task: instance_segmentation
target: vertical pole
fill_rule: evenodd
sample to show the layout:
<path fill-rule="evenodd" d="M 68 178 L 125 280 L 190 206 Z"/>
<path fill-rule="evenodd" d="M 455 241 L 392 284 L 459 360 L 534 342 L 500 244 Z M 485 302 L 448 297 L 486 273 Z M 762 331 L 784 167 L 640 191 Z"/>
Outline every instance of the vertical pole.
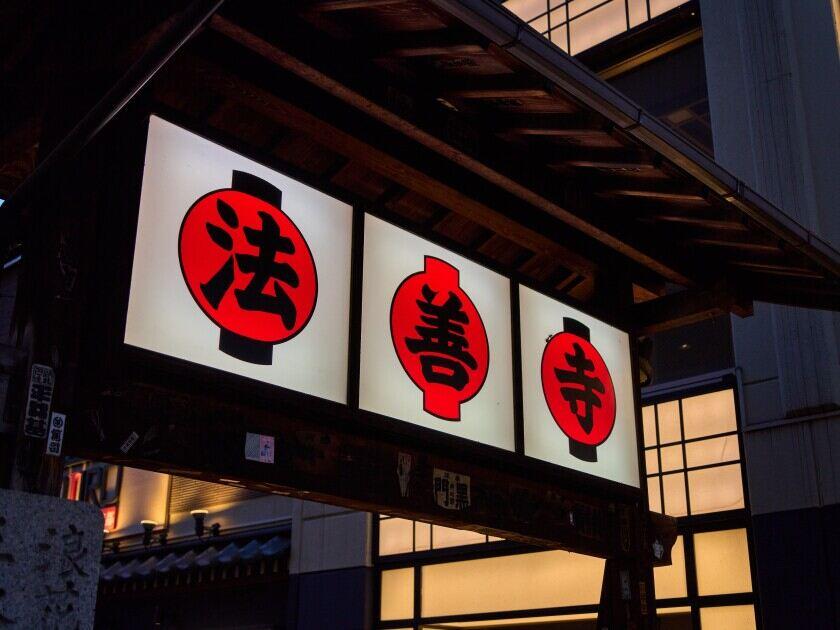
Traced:
<path fill-rule="evenodd" d="M 644 481 L 644 459 L 640 399 L 638 345 L 636 337 L 630 332 L 631 369 L 634 392 L 634 413 L 636 424 L 638 461 L 640 484 L 640 501 L 634 506 L 621 509 L 618 514 L 620 542 L 620 551 L 617 557 L 608 559 L 605 566 L 597 626 L 599 630 L 654 630 L 657 624 L 656 619 L 652 564 L 652 556 L 648 543 L 648 506 L 647 487 Z M 629 329 L 631 321 L 629 313 L 633 303 L 632 282 L 623 274 L 619 273 L 608 277 L 597 277 L 593 305 L 600 309 L 625 329 Z"/>

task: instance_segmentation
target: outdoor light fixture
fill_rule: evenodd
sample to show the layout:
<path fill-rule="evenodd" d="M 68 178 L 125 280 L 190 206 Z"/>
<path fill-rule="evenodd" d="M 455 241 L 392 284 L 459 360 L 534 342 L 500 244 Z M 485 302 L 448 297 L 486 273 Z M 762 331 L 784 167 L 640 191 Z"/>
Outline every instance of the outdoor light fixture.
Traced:
<path fill-rule="evenodd" d="M 141 520 L 140 524 L 143 528 L 144 531 L 143 536 L 143 545 L 146 547 L 150 546 L 152 541 L 152 534 L 154 529 L 157 525 L 157 522 L 152 520 Z"/>
<path fill-rule="evenodd" d="M 208 510 L 204 509 L 197 509 L 190 512 L 191 516 L 194 518 L 195 532 L 196 536 L 200 538 L 204 536 L 205 530 L 205 519 L 208 514 Z"/>

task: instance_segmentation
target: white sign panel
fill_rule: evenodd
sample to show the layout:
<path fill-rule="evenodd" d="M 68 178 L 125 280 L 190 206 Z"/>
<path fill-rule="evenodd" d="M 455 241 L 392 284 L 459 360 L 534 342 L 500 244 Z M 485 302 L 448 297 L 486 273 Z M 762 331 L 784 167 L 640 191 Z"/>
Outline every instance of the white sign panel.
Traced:
<path fill-rule="evenodd" d="M 528 288 L 520 287 L 521 348 L 525 455 L 624 484 L 639 487 L 634 395 L 628 334 L 594 318 Z"/>
<path fill-rule="evenodd" d="M 66 424 L 66 415 L 54 411 L 51 415 L 51 420 L 46 442 L 45 454 L 52 456 L 60 456 Z"/>
<path fill-rule="evenodd" d="M 312 188 L 154 116 L 150 119 L 125 337 L 127 344 L 339 402 L 346 402 L 352 207 Z"/>
<path fill-rule="evenodd" d="M 369 215 L 365 217 L 361 345 L 360 404 L 362 408 L 456 436 L 514 451 L 510 294 L 509 280 L 452 252 Z"/>

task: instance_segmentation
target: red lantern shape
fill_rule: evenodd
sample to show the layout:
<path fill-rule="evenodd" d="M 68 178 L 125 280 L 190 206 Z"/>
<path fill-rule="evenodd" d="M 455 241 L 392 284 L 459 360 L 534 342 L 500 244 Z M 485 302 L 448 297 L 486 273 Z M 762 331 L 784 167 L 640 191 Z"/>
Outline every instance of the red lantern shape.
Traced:
<path fill-rule="evenodd" d="M 443 420 L 460 421 L 460 405 L 473 398 L 483 386 L 489 366 L 489 349 L 485 327 L 478 311 L 459 283 L 459 270 L 443 260 L 427 255 L 424 260 L 424 270 L 413 274 L 404 279 L 395 292 L 391 305 L 390 322 L 392 341 L 401 365 L 415 385 L 423 391 L 423 410 Z"/>
<path fill-rule="evenodd" d="M 194 202 L 184 217 L 179 237 L 179 258 L 184 279 L 192 296 L 202 310 L 220 329 L 219 349 L 233 357 L 256 364 L 268 365 L 272 363 L 273 345 L 288 341 L 301 332 L 314 312 L 318 287 L 315 263 L 309 247 L 297 226 L 281 209 L 282 192 L 267 181 L 245 172 L 233 171 L 231 188 L 209 192 Z"/>
<path fill-rule="evenodd" d="M 585 325 L 571 318 L 563 318 L 563 331 L 550 337 L 543 352 L 541 370 L 543 392 L 552 417 L 569 439 L 570 454 L 583 461 L 597 462 L 596 447 L 606 441 L 615 424 L 616 406 L 614 386 L 608 369 L 600 354 L 590 341 L 590 331 Z"/>

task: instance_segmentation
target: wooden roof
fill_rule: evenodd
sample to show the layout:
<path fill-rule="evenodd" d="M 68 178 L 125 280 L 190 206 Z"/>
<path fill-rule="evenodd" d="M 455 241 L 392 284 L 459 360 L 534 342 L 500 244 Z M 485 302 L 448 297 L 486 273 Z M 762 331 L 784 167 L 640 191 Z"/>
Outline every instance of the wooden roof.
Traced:
<path fill-rule="evenodd" d="M 153 106 L 258 158 L 262 158 L 419 231 L 428 232 L 511 274 L 582 302 L 597 300 L 598 288 L 618 274 L 632 281 L 639 302 L 635 322 L 639 332 L 652 331 L 724 312 L 748 313 L 752 299 L 823 308 L 840 306 L 840 254 L 754 192 L 704 154 L 491 0 L 303 0 L 278 4 L 227 2 L 201 33 L 165 65 L 146 90 Z"/>

